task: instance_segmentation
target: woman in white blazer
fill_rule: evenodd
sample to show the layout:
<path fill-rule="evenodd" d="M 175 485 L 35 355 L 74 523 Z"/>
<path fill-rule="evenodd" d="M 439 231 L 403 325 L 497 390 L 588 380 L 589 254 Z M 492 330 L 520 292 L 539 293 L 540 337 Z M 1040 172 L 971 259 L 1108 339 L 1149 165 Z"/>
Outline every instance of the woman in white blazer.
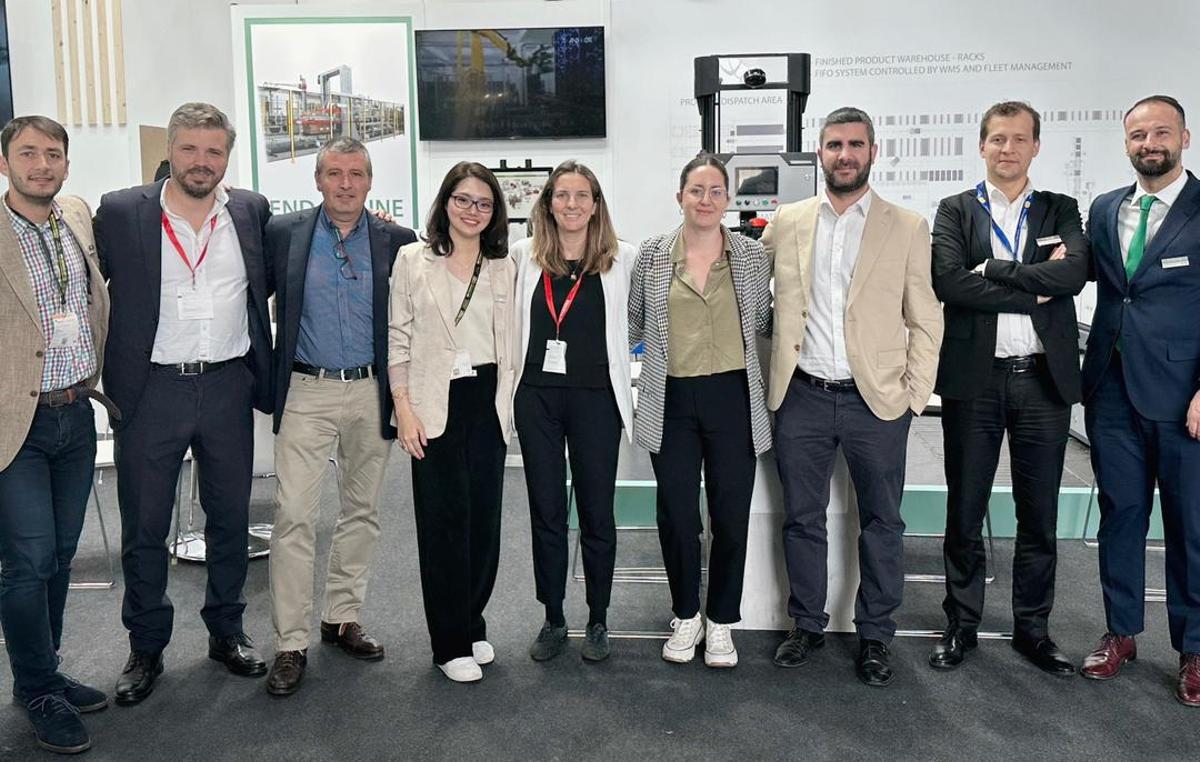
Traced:
<path fill-rule="evenodd" d="M 510 426 L 514 376 L 510 330 L 515 265 L 507 253 L 507 217 L 500 188 L 491 171 L 477 163 L 460 162 L 447 173 L 432 206 L 424 232 L 426 241 L 402 246 L 393 269 L 390 300 L 389 373 L 400 446 L 412 456 L 412 480 L 423 598 L 435 664 L 453 681 L 472 682 L 482 678 L 481 664 L 491 663 L 495 654 L 487 639 L 483 613 L 494 585 L 498 565 L 503 471 Z"/>
<path fill-rule="evenodd" d="M 600 185 L 591 169 L 571 160 L 558 165 L 544 186 L 533 210 L 533 236 L 513 245 L 518 267 L 513 333 L 518 382 L 513 406 L 515 426 L 520 440 L 531 516 L 534 572 L 538 600 L 544 604 L 547 618 L 529 650 L 536 661 L 549 660 L 565 650 L 567 630 L 563 609 L 568 561 L 568 503 L 564 446 L 569 452 L 572 484 L 578 509 L 589 618 L 580 655 L 588 662 L 604 661 L 610 653 L 606 618 L 615 560 L 616 536 L 613 505 L 620 436 L 633 430 L 627 316 L 628 285 L 636 253 L 631 246 L 617 240 Z"/>

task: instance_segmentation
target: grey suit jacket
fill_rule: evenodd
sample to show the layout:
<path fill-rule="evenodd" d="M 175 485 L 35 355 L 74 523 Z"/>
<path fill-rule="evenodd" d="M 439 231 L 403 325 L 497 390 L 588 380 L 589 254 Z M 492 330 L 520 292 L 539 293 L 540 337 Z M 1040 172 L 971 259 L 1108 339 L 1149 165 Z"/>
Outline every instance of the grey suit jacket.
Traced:
<path fill-rule="evenodd" d="M 7 468 L 25 440 L 35 412 L 42 379 L 46 343 L 31 278 L 21 253 L 20 245 L 6 216 L 0 222 L 0 333 L 4 338 L 4 362 L 0 364 L 0 470 Z M 89 209 L 81 198 L 60 195 L 56 200 L 63 212 L 64 220 L 83 251 L 89 276 L 89 320 L 97 354 L 97 372 L 86 382 L 93 388 L 99 379 L 108 324 L 109 300 L 97 258 Z"/>
<path fill-rule="evenodd" d="M 634 437 L 639 444 L 652 452 L 658 453 L 661 446 L 667 372 L 668 330 L 668 298 L 672 274 L 670 254 L 682 228 L 654 236 L 641 243 L 630 290 L 628 319 L 631 346 L 645 341 L 639 385 L 638 408 L 634 422 Z M 731 252 L 731 272 L 739 311 L 749 389 L 751 424 L 755 454 L 760 454 L 771 448 L 771 430 L 765 401 L 764 382 L 756 344 L 756 335 L 769 336 L 772 325 L 770 282 L 770 264 L 760 242 L 729 232 Z"/>

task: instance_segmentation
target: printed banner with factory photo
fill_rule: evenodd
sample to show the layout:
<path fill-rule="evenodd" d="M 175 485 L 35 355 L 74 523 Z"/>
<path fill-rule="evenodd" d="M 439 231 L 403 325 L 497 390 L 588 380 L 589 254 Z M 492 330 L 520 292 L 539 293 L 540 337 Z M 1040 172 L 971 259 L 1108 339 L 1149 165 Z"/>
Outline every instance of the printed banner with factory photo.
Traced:
<path fill-rule="evenodd" d="M 275 213 L 286 213 L 316 206 L 322 200 L 314 181 L 316 155 L 322 143 L 344 135 L 364 142 L 373 165 L 373 186 L 366 203 L 370 210 L 383 209 L 401 224 L 416 227 L 415 139 L 412 106 L 414 100 L 411 16 L 314 15 L 311 7 L 232 7 L 235 41 L 240 37 L 243 66 L 234 66 L 238 100 L 240 182 L 267 196 Z"/>

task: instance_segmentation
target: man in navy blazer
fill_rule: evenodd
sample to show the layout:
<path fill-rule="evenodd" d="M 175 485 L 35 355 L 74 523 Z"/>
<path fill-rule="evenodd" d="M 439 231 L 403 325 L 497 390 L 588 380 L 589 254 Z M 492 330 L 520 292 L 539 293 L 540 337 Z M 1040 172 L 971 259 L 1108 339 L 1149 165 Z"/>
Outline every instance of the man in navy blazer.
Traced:
<path fill-rule="evenodd" d="M 1167 612 L 1172 645 L 1180 654 L 1176 699 L 1189 706 L 1200 707 L 1200 499 L 1200 213 L 1200 181 L 1184 170 L 1180 159 L 1190 140 L 1182 107 L 1173 97 L 1156 95 L 1139 100 L 1124 116 L 1125 148 L 1137 175 L 1137 184 L 1101 195 L 1092 205 L 1089 222 L 1097 287 L 1097 302 L 1083 368 L 1086 423 L 1100 498 L 1099 560 L 1108 631 L 1084 663 L 1082 674 L 1095 680 L 1116 677 L 1123 663 L 1137 658 L 1134 637 L 1144 629 L 1145 541 L 1156 484 L 1159 490 L 1166 546 Z"/>
<path fill-rule="evenodd" d="M 253 452 L 253 409 L 272 411 L 271 340 L 267 301 L 273 287 L 269 261 L 263 257 L 262 230 L 270 214 L 268 201 L 259 194 L 221 187 L 235 133 L 226 115 L 209 104 L 186 103 L 174 112 L 168 125 L 169 180 L 105 194 L 94 220 L 95 238 L 113 304 L 103 372 L 103 387 L 124 414 L 115 431 L 124 581 L 122 620 L 129 632 L 131 653 L 115 690 L 117 704 L 136 704 L 149 695 L 163 667 L 162 652 L 172 636 L 173 605 L 167 595 L 168 537 L 176 486 L 185 452 L 190 448 L 198 471 L 199 495 L 206 514 L 207 592 L 201 615 L 210 634 L 208 655 L 239 675 L 260 675 L 267 669 L 243 631 L 243 586 L 248 568 L 247 531 Z"/>
<path fill-rule="evenodd" d="M 388 457 L 396 432 L 392 425 L 392 399 L 386 382 L 389 279 L 398 248 L 417 239 L 413 231 L 371 216 L 363 206 L 373 180 L 369 153 L 362 143 L 346 136 L 329 140 L 316 155 L 315 180 L 324 200 L 319 207 L 270 219 L 264 241 L 277 278 L 277 341 L 275 353 L 276 513 L 271 542 L 271 598 L 277 653 L 266 683 L 272 695 L 288 695 L 297 690 L 304 673 L 311 626 L 316 523 L 320 510 L 323 478 L 335 445 L 341 510 L 331 545 L 320 628 L 321 640 L 338 645 L 355 659 L 383 659 L 384 647 L 367 634 L 358 620 L 366 589 L 369 564 L 379 533 L 378 506 Z"/>

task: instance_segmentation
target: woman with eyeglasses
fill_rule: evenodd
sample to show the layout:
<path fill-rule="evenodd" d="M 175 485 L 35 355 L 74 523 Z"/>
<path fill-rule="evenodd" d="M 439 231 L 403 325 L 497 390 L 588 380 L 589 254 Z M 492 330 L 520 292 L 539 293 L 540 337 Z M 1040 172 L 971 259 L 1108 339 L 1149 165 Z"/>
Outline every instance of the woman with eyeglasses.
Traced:
<path fill-rule="evenodd" d="M 483 613 L 492 591 L 498 565 L 503 471 L 510 426 L 514 376 L 510 332 L 515 264 L 507 255 L 507 217 L 498 181 L 484 165 L 461 161 L 446 174 L 428 215 L 423 241 L 401 247 L 392 274 L 389 337 L 389 379 L 395 406 L 399 445 L 412 457 L 412 480 L 423 598 L 435 664 L 454 682 L 475 682 L 483 677 L 480 666 L 494 660 Z"/>
<path fill-rule="evenodd" d="M 601 662 L 610 655 L 606 618 L 615 560 L 616 536 L 613 508 L 620 433 L 633 427 L 627 319 L 628 284 L 636 252 L 629 244 L 618 242 L 600 185 L 590 168 L 571 160 L 559 165 L 544 185 L 532 213 L 533 235 L 513 245 L 518 268 L 513 334 L 519 371 L 513 416 L 521 447 L 530 510 L 536 594 L 545 609 L 545 622 L 529 650 L 535 661 L 547 661 L 566 649 L 567 627 L 563 609 L 568 562 L 568 503 L 565 447 L 569 453 L 572 488 L 577 508 L 589 616 L 580 655 L 587 662 Z"/>
<path fill-rule="evenodd" d="M 650 451 L 657 484 L 657 523 L 672 599 L 673 633 L 662 649 L 663 660 L 680 663 L 692 661 L 697 645 L 705 641 L 705 663 L 711 667 L 734 667 L 738 661 L 729 626 L 739 621 L 748 526 L 757 455 L 770 448 L 771 438 L 755 336 L 771 332 L 770 268 L 761 243 L 727 230 L 721 222 L 729 202 L 727 170 L 716 157 L 702 153 L 682 169 L 677 197 L 684 223 L 673 231 L 651 237 L 641 244 L 629 298 L 630 343 L 645 342 L 634 431 L 636 441 Z M 700 606 L 701 559 L 699 496 L 702 467 L 712 539 L 708 562 L 707 600 L 703 618 Z"/>

